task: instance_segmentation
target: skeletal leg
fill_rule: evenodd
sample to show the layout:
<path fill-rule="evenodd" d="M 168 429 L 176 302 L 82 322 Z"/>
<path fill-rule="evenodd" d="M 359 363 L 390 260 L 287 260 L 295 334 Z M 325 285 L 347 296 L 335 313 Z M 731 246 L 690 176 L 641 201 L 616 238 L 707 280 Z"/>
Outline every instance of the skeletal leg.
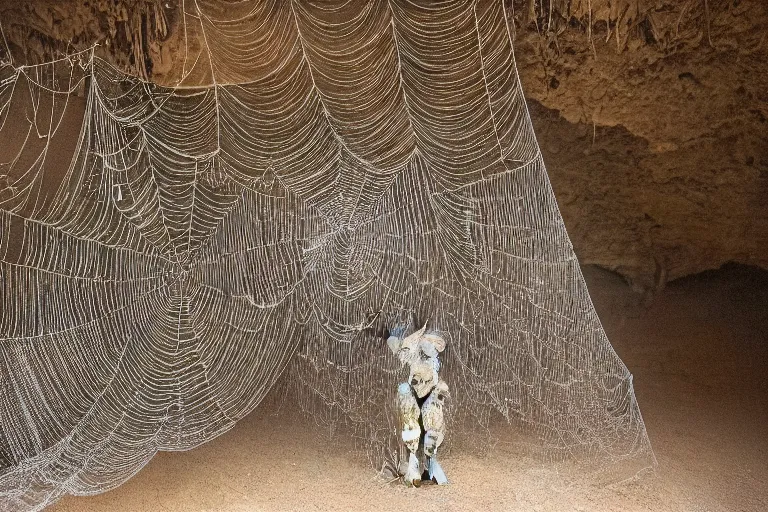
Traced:
<path fill-rule="evenodd" d="M 404 481 L 407 485 L 417 487 L 421 486 L 421 464 L 420 464 L 417 456 L 413 452 L 409 452 L 408 467 L 404 476 Z"/>
<path fill-rule="evenodd" d="M 438 447 L 443 441 L 444 437 L 444 433 L 439 431 L 430 429 L 425 432 L 424 441 L 424 452 L 427 457 L 432 457 L 436 452 Z"/>
<path fill-rule="evenodd" d="M 408 383 L 401 383 L 398 387 L 398 404 L 402 428 L 401 433 L 402 440 L 409 451 L 408 467 L 405 472 L 404 480 L 407 485 L 419 486 L 421 482 L 421 465 L 417 456 L 422 432 L 420 424 L 420 408 L 415 396 L 411 388 Z"/>
<path fill-rule="evenodd" d="M 435 454 L 427 459 L 427 468 L 430 479 L 435 481 L 439 485 L 444 485 L 448 484 L 447 478 L 442 468 L 438 462 Z"/>
<path fill-rule="evenodd" d="M 428 474 L 428 478 L 435 481 L 438 485 L 444 485 L 448 483 L 448 481 L 440 465 L 437 460 L 437 447 L 442 443 L 444 436 L 443 432 L 439 432 L 432 430 L 430 430 L 425 433 L 424 446 L 424 452 L 427 457 L 426 464 L 426 470 Z"/>

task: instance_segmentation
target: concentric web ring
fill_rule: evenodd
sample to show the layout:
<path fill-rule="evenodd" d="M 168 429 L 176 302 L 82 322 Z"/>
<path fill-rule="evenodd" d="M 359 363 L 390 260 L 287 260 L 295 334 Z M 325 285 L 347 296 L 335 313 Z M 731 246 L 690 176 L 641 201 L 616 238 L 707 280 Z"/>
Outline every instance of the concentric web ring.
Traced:
<path fill-rule="evenodd" d="M 503 1 L 249 1 L 232 5 L 200 0 L 183 3 L 184 34 L 201 50 L 182 65 L 203 75 L 207 85 L 166 87 L 123 74 L 88 50 L 40 66 L 0 66 L 0 506 L 5 510 L 38 510 L 66 493 L 89 494 L 112 488 L 136 473 L 159 450 L 186 450 L 219 435 L 256 407 L 282 375 L 292 382 L 299 405 L 317 422 L 348 429 L 375 460 L 393 456 L 393 393 L 400 374 L 382 333 L 397 326 L 424 322 L 447 337 L 443 371 L 454 396 L 453 414 L 483 424 L 492 410 L 537 436 L 548 453 L 606 464 L 628 462 L 635 470 L 655 463 L 627 370 L 612 349 L 594 311 L 543 165 L 515 67 Z"/>

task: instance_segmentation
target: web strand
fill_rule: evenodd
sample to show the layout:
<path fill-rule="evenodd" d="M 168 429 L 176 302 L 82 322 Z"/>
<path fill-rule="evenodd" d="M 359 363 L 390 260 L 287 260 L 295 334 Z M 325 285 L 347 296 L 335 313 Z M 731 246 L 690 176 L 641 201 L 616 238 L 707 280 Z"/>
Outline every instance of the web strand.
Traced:
<path fill-rule="evenodd" d="M 451 389 L 448 432 L 482 436 L 495 414 L 532 439 L 545 459 L 571 460 L 613 475 L 631 474 L 655 464 L 628 370 L 610 346 L 591 302 L 544 167 L 516 71 L 503 0 L 428 2 L 369 0 L 318 2 L 247 1 L 222 6 L 215 0 L 183 1 L 184 84 L 167 88 L 120 72 L 88 50 L 39 66 L 0 66 L 0 428 L 0 509 L 18 511 L 38 510 L 65 494 L 90 494 L 111 488 L 135 474 L 157 451 L 190 449 L 226 431 L 257 406 L 278 381 L 288 387 L 287 396 L 324 430 L 352 438 L 377 468 L 398 458 L 394 393 L 403 371 L 385 343 L 388 332 L 407 332 L 425 324 L 448 340 L 441 372 Z M 205 85 L 188 85 L 196 74 L 208 80 Z"/>

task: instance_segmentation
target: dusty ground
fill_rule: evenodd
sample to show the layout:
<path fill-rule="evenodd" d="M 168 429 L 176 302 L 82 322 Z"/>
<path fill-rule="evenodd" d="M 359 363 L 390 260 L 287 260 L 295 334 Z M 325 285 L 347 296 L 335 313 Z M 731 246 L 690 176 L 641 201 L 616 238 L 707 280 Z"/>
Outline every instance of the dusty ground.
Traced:
<path fill-rule="evenodd" d="M 764 378 L 768 367 L 768 274 L 754 270 L 733 268 L 672 282 L 648 309 L 615 274 L 587 267 L 587 279 L 595 304 L 615 347 L 634 374 L 637 394 L 659 464 L 656 474 L 609 488 L 559 477 L 553 467 L 510 456 L 513 447 L 503 441 L 489 457 L 455 454 L 443 464 L 453 484 L 444 488 L 408 489 L 376 480 L 374 472 L 343 453 L 327 448 L 310 426 L 257 411 L 229 433 L 191 452 L 159 454 L 147 467 L 121 488 L 93 497 L 68 497 L 49 509 L 56 512 L 176 511 L 385 510 L 654 511 L 758 511 L 768 509 L 768 386 Z"/>

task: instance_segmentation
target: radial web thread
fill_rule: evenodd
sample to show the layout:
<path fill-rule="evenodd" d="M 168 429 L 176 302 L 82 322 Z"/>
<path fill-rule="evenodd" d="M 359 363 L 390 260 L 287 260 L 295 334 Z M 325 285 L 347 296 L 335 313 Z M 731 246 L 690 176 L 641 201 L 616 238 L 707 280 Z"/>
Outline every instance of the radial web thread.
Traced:
<path fill-rule="evenodd" d="M 190 51 L 183 52 L 185 71 L 200 77 L 201 85 L 161 86 L 120 72 L 88 49 L 43 65 L 17 66 L 7 58 L 0 73 L 0 509 L 17 511 L 38 510 L 65 494 L 91 494 L 110 489 L 136 473 L 159 450 L 188 450 L 226 431 L 258 405 L 280 377 L 291 383 L 298 404 L 318 423 L 350 432 L 376 463 L 396 456 L 394 397 L 401 370 L 385 343 L 387 329 L 425 323 L 448 340 L 441 374 L 451 387 L 456 429 L 482 428 L 495 413 L 535 436 L 546 454 L 609 466 L 626 463 L 635 471 L 655 463 L 627 368 L 612 349 L 592 305 L 543 164 L 517 74 L 503 1 L 250 1 L 223 8 L 213 0 L 184 1 L 181 22 Z"/>

